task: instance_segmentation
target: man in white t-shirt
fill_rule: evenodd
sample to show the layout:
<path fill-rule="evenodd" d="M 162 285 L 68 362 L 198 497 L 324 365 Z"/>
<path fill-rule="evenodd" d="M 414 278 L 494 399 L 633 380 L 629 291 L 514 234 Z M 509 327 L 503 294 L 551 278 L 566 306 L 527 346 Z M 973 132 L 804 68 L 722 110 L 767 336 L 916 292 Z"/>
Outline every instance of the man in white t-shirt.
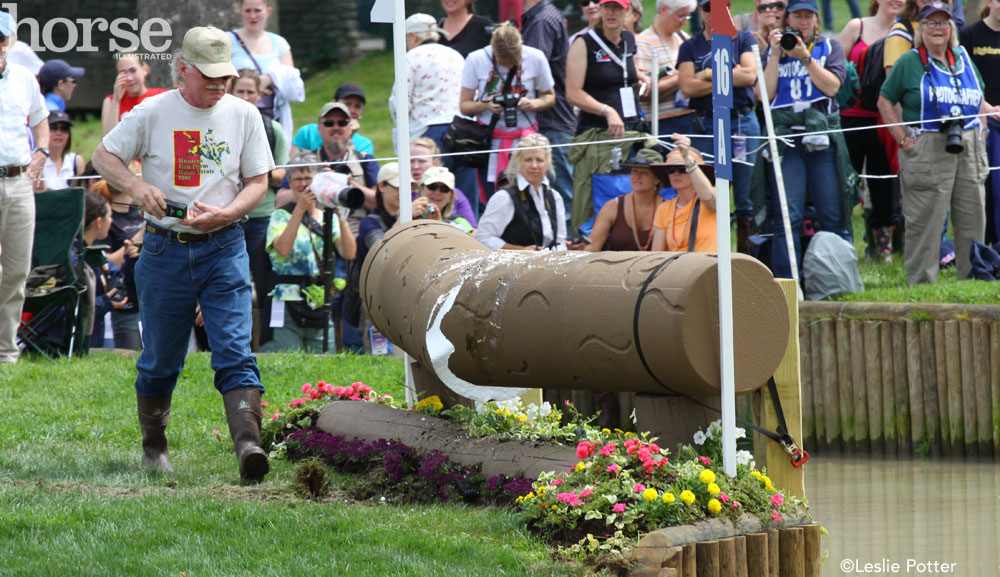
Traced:
<path fill-rule="evenodd" d="M 172 472 L 165 435 L 172 393 L 185 359 L 196 308 L 199 304 L 211 348 L 216 388 L 222 393 L 242 479 L 261 480 L 269 470 L 267 455 L 259 446 L 262 386 L 255 356 L 251 352 L 251 285 L 243 231 L 237 225 L 261 200 L 267 188 L 267 173 L 275 167 L 256 107 L 225 92 L 229 78 L 238 75 L 231 63 L 230 36 L 213 27 L 197 27 L 186 32 L 179 66 L 183 87 L 145 100 L 106 135 L 94 155 L 94 164 L 109 183 L 128 192 L 148 216 L 142 251 L 136 267 L 136 282 L 144 330 L 143 349 L 137 362 L 136 392 L 143 447 L 143 465 L 166 472 Z M 130 172 L 125 164 L 133 158 L 142 159 L 142 180 Z"/>
<path fill-rule="evenodd" d="M 0 12 L 0 363 L 12 363 L 17 361 L 19 351 L 16 342 L 16 334 L 20 321 L 24 296 L 25 283 L 30 267 L 34 232 L 35 210 L 32 179 L 40 178 L 43 165 L 48 155 L 48 111 L 36 80 L 29 70 L 8 60 L 8 55 L 16 40 L 16 26 L 13 19 L 8 13 Z M 34 150 L 28 136 L 29 126 L 34 140 Z"/>

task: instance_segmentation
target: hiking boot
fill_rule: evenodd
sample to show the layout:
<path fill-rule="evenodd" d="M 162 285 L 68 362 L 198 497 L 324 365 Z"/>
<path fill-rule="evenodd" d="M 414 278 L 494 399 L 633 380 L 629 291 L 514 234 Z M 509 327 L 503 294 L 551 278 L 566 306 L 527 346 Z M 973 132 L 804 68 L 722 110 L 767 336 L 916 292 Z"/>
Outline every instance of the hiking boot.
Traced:
<path fill-rule="evenodd" d="M 149 398 L 137 393 L 137 412 L 141 432 L 143 453 L 141 466 L 165 473 L 174 473 L 169 459 L 167 440 L 165 434 L 165 430 L 168 424 L 171 402 L 171 396 Z"/>
<path fill-rule="evenodd" d="M 254 388 L 240 388 L 229 391 L 223 395 L 228 424 L 238 460 L 241 479 L 260 482 L 269 471 L 268 455 L 260 446 L 260 433 L 262 413 L 260 391 Z"/>

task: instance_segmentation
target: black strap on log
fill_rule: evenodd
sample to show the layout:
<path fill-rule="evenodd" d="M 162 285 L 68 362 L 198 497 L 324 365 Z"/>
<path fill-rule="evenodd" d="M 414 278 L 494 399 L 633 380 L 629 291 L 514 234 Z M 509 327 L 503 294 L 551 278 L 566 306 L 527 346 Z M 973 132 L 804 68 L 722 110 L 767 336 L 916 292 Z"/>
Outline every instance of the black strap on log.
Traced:
<path fill-rule="evenodd" d="M 738 417 L 735 420 L 745 427 L 756 431 L 780 445 L 790 457 L 792 465 L 797 468 L 801 466 L 811 458 L 808 453 L 797 445 L 794 439 L 789 433 L 775 382 L 773 376 L 768 379 L 768 385 L 773 405 L 778 421 L 777 431 L 770 431 Z M 671 394 L 682 397 L 697 405 L 720 414 L 722 410 L 673 389 L 660 380 L 653 372 L 649 366 L 642 349 L 639 331 L 639 316 L 642 302 L 649 286 L 658 273 L 675 260 L 687 253 L 677 253 L 663 261 L 652 270 L 643 284 L 637 298 L 633 321 L 633 336 L 638 356 L 643 367 L 655 382 Z"/>

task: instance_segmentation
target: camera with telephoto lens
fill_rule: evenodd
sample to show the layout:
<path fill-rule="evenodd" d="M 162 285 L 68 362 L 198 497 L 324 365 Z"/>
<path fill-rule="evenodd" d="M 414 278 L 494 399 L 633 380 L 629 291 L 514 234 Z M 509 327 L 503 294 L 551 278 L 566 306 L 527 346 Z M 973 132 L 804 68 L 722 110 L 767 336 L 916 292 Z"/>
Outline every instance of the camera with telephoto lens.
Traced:
<path fill-rule="evenodd" d="M 517 105 L 521 98 L 520 95 L 511 93 L 501 94 L 494 96 L 493 102 L 500 105 L 502 108 L 503 120 L 507 128 L 513 128 L 517 126 L 517 114 L 518 112 Z"/>
<path fill-rule="evenodd" d="M 317 172 L 310 187 L 316 198 L 317 204 L 320 208 L 343 208 L 353 210 L 363 207 L 365 199 L 363 192 L 358 188 L 350 184 L 348 179 L 350 175 L 349 169 L 344 165 L 338 165 L 331 171 Z"/>
<path fill-rule="evenodd" d="M 962 119 L 953 117 L 940 123 L 940 131 L 946 134 L 946 140 L 945 151 L 952 154 L 961 154 L 964 150 L 964 146 L 962 142 L 964 123 Z"/>
<path fill-rule="evenodd" d="M 780 47 L 787 52 L 793 50 L 797 45 L 799 39 L 803 39 L 802 33 L 797 29 L 790 27 L 786 27 L 780 38 Z"/>

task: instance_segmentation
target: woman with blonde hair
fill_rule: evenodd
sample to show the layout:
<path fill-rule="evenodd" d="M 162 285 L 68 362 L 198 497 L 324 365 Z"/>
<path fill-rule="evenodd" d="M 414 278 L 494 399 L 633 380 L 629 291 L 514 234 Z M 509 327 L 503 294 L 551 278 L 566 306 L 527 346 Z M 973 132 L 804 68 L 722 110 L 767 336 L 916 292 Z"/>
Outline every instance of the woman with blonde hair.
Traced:
<path fill-rule="evenodd" d="M 494 30 L 490 46 L 471 53 L 466 60 L 461 83 L 460 108 L 463 115 L 476 116 L 480 124 L 494 125 L 492 150 L 502 151 L 490 153 L 487 168 L 478 175 L 487 199 L 491 196 L 499 175 L 505 171 L 510 155 L 509 150 L 517 145 L 519 140 L 537 131 L 536 113 L 550 108 L 555 104 L 554 81 L 546 56 L 540 50 L 523 45 L 519 30 L 508 24 L 501 24 Z"/>
<path fill-rule="evenodd" d="M 440 155 L 440 151 L 433 139 L 426 137 L 419 137 L 410 140 L 410 167 L 411 177 L 414 183 L 420 183 L 425 172 L 431 168 L 443 166 Z M 455 213 L 468 221 L 473 228 L 477 225 L 478 198 L 471 194 L 467 196 L 462 189 L 457 188 L 462 184 L 459 180 L 459 176 L 455 173 L 454 193 L 455 191 L 454 208 Z M 475 182 L 469 191 L 475 193 Z M 475 197 L 475 202 L 471 201 Z"/>
<path fill-rule="evenodd" d="M 540 134 L 533 134 L 522 139 L 511 156 L 507 171 L 510 183 L 491 197 L 480 220 L 476 238 L 491 250 L 566 250 L 566 228 L 565 209 L 561 196 L 550 187 L 548 175 L 553 160 L 548 140 Z"/>

